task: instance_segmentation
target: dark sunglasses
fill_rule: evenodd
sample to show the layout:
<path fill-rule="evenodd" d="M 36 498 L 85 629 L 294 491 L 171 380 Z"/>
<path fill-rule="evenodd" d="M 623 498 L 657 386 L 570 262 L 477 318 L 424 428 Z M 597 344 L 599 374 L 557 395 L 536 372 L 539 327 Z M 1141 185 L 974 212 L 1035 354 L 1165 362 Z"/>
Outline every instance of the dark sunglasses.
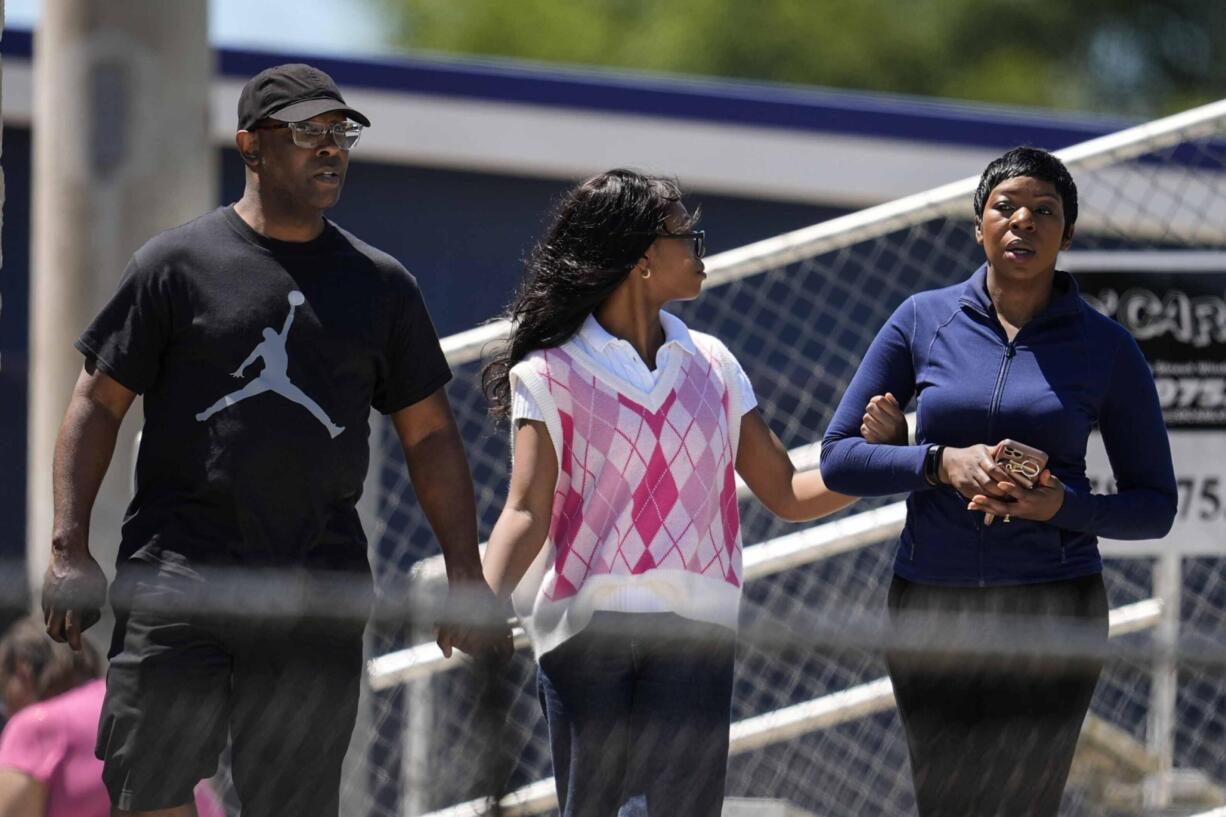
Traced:
<path fill-rule="evenodd" d="M 645 232 L 635 233 L 638 235 L 649 235 L 657 238 L 676 239 L 692 239 L 694 246 L 694 253 L 697 258 L 704 258 L 706 249 L 705 242 L 705 230 L 695 230 L 678 233 L 654 232 Z"/>

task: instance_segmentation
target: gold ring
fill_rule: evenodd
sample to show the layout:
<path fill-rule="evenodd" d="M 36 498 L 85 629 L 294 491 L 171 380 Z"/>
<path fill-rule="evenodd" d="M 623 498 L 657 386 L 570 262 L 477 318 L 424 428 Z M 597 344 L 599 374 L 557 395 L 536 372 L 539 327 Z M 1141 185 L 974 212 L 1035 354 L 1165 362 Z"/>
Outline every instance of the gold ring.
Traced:
<path fill-rule="evenodd" d="M 1011 515 L 1007 513 L 1003 520 L 1004 523 L 1010 523 L 1011 521 Z"/>

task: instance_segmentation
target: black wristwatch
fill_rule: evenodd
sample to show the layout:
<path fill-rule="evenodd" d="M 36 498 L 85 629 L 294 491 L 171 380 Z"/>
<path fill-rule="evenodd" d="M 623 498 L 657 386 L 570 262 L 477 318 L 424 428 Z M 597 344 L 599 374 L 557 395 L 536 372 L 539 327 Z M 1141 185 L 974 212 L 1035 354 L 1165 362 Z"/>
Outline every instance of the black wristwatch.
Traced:
<path fill-rule="evenodd" d="M 941 485 L 940 476 L 940 468 L 944 445 L 935 444 L 929 446 L 926 452 L 923 467 L 924 478 L 931 486 L 936 487 Z"/>

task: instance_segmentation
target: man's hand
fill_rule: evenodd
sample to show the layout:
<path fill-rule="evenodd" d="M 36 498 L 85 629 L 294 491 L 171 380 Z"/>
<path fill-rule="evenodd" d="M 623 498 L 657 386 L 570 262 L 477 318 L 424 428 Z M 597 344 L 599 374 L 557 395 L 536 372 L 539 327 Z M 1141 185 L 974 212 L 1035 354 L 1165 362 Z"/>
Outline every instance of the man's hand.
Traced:
<path fill-rule="evenodd" d="M 81 650 L 82 633 L 98 621 L 107 596 L 107 580 L 100 566 L 84 546 L 72 549 L 54 549 L 44 580 L 42 594 L 42 606 L 47 633 L 54 641 L 67 643 L 75 650 Z"/>
<path fill-rule="evenodd" d="M 1002 483 L 1013 483 L 1007 473 L 993 460 L 993 448 L 980 444 L 964 448 L 945 447 L 942 452 L 939 479 L 940 483 L 952 486 L 966 499 L 979 495 L 998 501 L 1007 501 L 1008 496 L 998 487 Z"/>
<path fill-rule="evenodd" d="M 445 657 L 450 658 L 454 649 L 458 649 L 473 657 L 490 656 L 500 663 L 509 660 L 514 651 L 511 630 L 495 596 L 479 573 L 475 578 L 450 581 L 442 617 L 435 627 L 437 642 Z"/>
<path fill-rule="evenodd" d="M 474 657 L 492 651 L 497 656 L 509 657 L 512 650 L 510 631 L 496 598 L 483 578 L 481 559 L 477 545 L 476 511 L 471 478 L 462 442 L 447 399 L 445 389 L 440 387 L 432 395 L 391 414 L 391 419 L 402 445 L 412 484 L 420 505 L 437 537 L 446 562 L 449 585 L 448 598 L 436 632 L 439 647 L 448 658 L 455 647 Z"/>
<path fill-rule="evenodd" d="M 860 429 L 861 435 L 866 442 L 877 444 L 898 445 L 906 445 L 908 440 L 908 428 L 906 418 L 895 397 L 889 392 L 872 397 L 867 405 Z"/>
<path fill-rule="evenodd" d="M 88 550 L 88 531 L 92 507 L 112 457 L 120 425 L 137 395 L 88 361 L 78 379 L 56 441 L 52 479 L 54 519 L 49 567 L 44 578 L 42 608 L 49 637 L 60 642 L 67 641 L 75 651 L 81 649 L 81 633 L 99 620 L 107 594 L 107 581 L 101 569 Z"/>
<path fill-rule="evenodd" d="M 1010 480 L 999 481 L 995 486 L 1005 498 L 999 499 L 980 493 L 973 495 L 968 505 L 968 510 L 990 513 L 1006 519 L 1013 517 L 1043 522 L 1049 521 L 1061 508 L 1065 497 L 1064 485 L 1046 468 L 1040 475 L 1035 487 L 1028 489 Z"/>

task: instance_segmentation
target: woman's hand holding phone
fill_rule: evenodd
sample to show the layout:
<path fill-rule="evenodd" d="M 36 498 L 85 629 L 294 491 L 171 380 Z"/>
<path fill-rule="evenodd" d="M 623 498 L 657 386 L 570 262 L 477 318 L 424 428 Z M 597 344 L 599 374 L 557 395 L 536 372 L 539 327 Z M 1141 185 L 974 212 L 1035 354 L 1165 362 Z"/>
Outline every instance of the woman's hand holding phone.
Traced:
<path fill-rule="evenodd" d="M 1048 458 L 1044 452 L 1027 445 L 1006 438 L 993 448 L 992 456 L 998 471 L 1006 474 L 995 486 L 1001 496 L 992 496 L 986 492 L 973 494 L 967 509 L 985 512 L 985 525 L 990 524 L 996 515 L 1004 515 L 1006 523 L 1014 516 L 1035 521 L 1049 521 L 1059 510 L 1064 500 L 1064 486 L 1046 467 Z"/>
<path fill-rule="evenodd" d="M 939 473 L 939 481 L 954 488 L 964 497 L 968 498 L 977 495 L 984 495 L 1003 500 L 1005 496 L 996 486 L 1001 482 L 1010 480 L 1008 474 L 997 465 L 993 456 L 994 449 L 986 445 L 974 445 L 966 448 L 945 447 L 942 451 Z"/>

